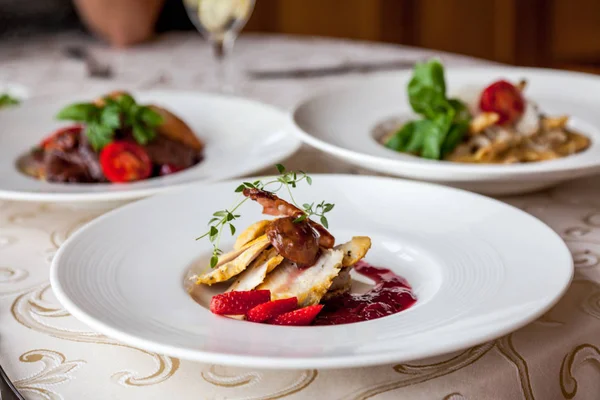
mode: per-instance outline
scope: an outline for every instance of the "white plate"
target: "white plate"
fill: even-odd
[[[23,101],[29,97],[29,91],[26,87],[19,84],[10,83],[6,82],[0,82],[0,94],[8,93],[8,94],[17,98]]]
[[[570,126],[593,139],[591,147],[584,152],[561,159],[543,162],[513,165],[486,165],[464,164],[430,160],[399,153],[384,147],[375,140],[372,134],[373,127],[385,120],[396,116],[409,118],[413,116],[406,94],[406,85],[412,75],[411,71],[391,74],[366,80],[358,85],[314,96],[299,104],[294,113],[295,122],[300,129],[299,135],[302,140],[319,149],[357,165],[385,174],[441,183],[477,191],[488,194],[512,194],[536,190],[558,184],[563,181],[600,172],[600,114],[597,109],[600,102],[600,78],[593,75],[560,71],[520,68],[487,68],[446,69],[446,80],[449,94],[460,92],[463,88],[471,86],[483,88],[494,81],[503,78],[515,81],[524,78],[528,80],[526,95],[539,104],[542,111],[552,115],[572,115]]]
[[[21,106],[5,110],[0,114],[0,172],[0,198],[19,200],[80,202],[95,201],[116,201],[142,197],[197,181],[215,181],[249,174],[273,165],[289,156],[296,151],[300,143],[290,132],[295,129],[287,114],[268,105],[245,99],[201,93],[166,91],[133,93],[137,100],[143,103],[151,102],[165,107],[185,120],[206,145],[204,161],[191,168],[176,174],[128,184],[67,184],[43,182],[24,175],[15,168],[16,159],[55,129],[69,123],[54,120],[54,116],[65,105],[76,100],[75,98],[55,98],[31,99]],[[78,100],[88,101],[98,94],[87,94],[78,96]]]
[[[54,292],[66,309],[93,329],[133,346],[186,359],[212,363],[265,368],[344,368],[407,361],[462,349],[503,335],[532,321],[552,306],[568,288],[573,272],[572,258],[564,243],[551,229],[530,215],[500,202],[459,190],[426,184],[385,178],[316,174],[312,188],[302,184],[293,195],[299,202],[327,200],[336,204],[329,221],[339,244],[355,235],[369,235],[374,243],[366,259],[375,265],[387,267],[408,279],[418,297],[416,305],[406,311],[380,319],[353,324],[321,327],[285,327],[257,324],[215,316],[188,296],[182,283],[187,268],[199,259],[206,263],[211,249],[209,241],[195,241],[213,212],[233,203],[235,182],[201,185],[134,203],[103,216],[82,229],[62,246],[53,261],[50,278]],[[262,217],[259,205],[247,203],[242,209],[242,219],[236,224],[239,230]],[[221,247],[229,248],[233,241],[228,238]]]

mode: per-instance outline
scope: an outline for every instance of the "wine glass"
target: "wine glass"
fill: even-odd
[[[248,20],[254,8],[255,0],[183,0],[188,14],[191,20],[200,33],[207,39],[212,47],[216,63],[214,70],[215,74],[214,79],[218,91],[225,92],[231,92],[235,89],[232,80],[233,67],[230,54],[236,38]]]

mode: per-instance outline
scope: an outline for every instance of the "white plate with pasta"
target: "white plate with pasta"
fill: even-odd
[[[434,59],[416,66],[414,71],[385,74],[371,78],[357,85],[315,95],[301,102],[294,111],[293,115],[299,137],[308,144],[355,165],[384,174],[440,183],[492,195],[504,195],[530,192],[553,186],[567,180],[600,172],[600,116],[597,106],[600,102],[600,78],[586,74],[552,70],[508,67],[444,69],[440,62]]]

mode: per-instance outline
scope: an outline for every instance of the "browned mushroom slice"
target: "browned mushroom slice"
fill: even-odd
[[[178,142],[182,143],[191,148],[199,152],[203,149],[204,145],[196,136],[187,124],[182,120],[169,111],[161,107],[154,105],[150,105],[149,107],[163,117],[163,123],[157,127],[157,132],[161,135]]]

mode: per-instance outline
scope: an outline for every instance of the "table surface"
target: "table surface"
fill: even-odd
[[[268,371],[199,364],[133,348],[91,331],[67,313],[54,298],[48,281],[48,270],[55,251],[78,227],[107,211],[101,207],[82,208],[55,204],[0,202],[0,362],[25,397],[33,399],[279,399],[492,399],[599,399],[600,384],[600,186],[595,178],[571,182],[539,194],[501,199],[539,217],[559,233],[571,248],[577,269],[573,284],[559,304],[536,322],[505,337],[456,353],[413,363],[344,370]],[[210,50],[197,34],[169,34],[152,43],[128,50],[110,50],[85,38],[68,34],[0,44],[0,81],[24,84],[33,96],[89,91],[101,92],[111,89],[172,89],[201,90],[211,73]],[[241,37],[234,50],[237,65],[250,69],[332,66],[349,61],[421,60],[433,53],[424,50],[380,44],[313,38],[249,35]],[[288,109],[313,91],[360,81],[362,74],[322,78],[247,82],[241,90],[244,95]],[[118,74],[110,81],[87,79],[82,63],[65,58],[62,51],[67,44],[85,44],[100,61],[109,63]],[[304,147],[285,164],[313,172],[366,173]],[[446,65],[485,65],[483,61],[439,53]],[[542,277],[531,285],[544,284]]]

